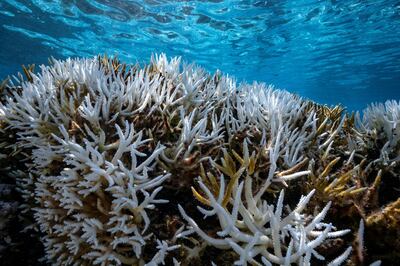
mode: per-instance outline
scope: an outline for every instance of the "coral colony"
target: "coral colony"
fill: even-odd
[[[340,106],[332,107],[322,106],[284,91],[277,90],[258,83],[237,85],[233,79],[218,72],[212,75],[193,65],[182,65],[179,58],[168,59],[163,54],[153,57],[148,66],[122,64],[116,59],[107,58],[52,60],[50,66],[42,66],[36,75],[32,66],[23,68],[25,73],[4,82],[1,86],[0,122],[1,220],[1,260],[6,264],[31,259],[31,263],[58,265],[379,265],[394,265],[400,257],[400,102],[392,101],[368,107],[362,114],[347,114]]]

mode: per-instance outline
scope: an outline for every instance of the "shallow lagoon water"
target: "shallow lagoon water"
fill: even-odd
[[[50,56],[58,58],[92,56],[105,53],[118,56],[128,62],[147,62],[152,53],[164,52],[171,56],[181,56],[186,62],[195,62],[210,71],[217,69],[236,77],[238,81],[262,81],[322,103],[331,104],[343,104],[350,110],[362,110],[368,103],[400,98],[400,8],[400,3],[396,1],[317,1],[313,0],[293,1],[227,1],[217,0],[182,1],[148,0],[144,1],[112,0],[6,0],[0,2],[0,79],[20,71],[20,65],[46,63]]]
[[[47,58],[90,57],[95,59],[53,60],[51,67],[43,69],[42,75],[34,76],[27,72],[22,87],[0,85],[0,265],[56,265],[63,264],[86,265],[98,264],[151,265],[168,265],[219,265],[272,264],[327,265],[397,265],[400,258],[400,141],[399,62],[398,28],[399,4],[391,1],[289,1],[87,1],[21,1],[0,1],[0,78],[16,73],[21,65],[46,63]],[[95,56],[99,54],[119,55],[123,62],[147,62],[151,54],[163,52],[201,65],[211,72],[218,68],[242,81],[264,81],[321,103],[346,105],[349,110],[360,110],[371,102],[396,99],[368,107],[360,116],[346,116],[340,106],[331,108],[306,102],[290,93],[268,89],[263,84],[236,87],[229,77],[218,75],[210,76],[191,66],[181,66],[175,58],[170,61],[161,53],[146,70],[126,71],[117,61]],[[27,231],[22,228],[40,228],[40,232]]]

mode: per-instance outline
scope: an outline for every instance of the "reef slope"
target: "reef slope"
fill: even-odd
[[[44,256],[37,264],[68,265],[293,265],[360,265],[375,264],[394,265],[400,258],[400,176],[400,102],[389,101],[384,104],[373,104],[361,113],[348,114],[341,106],[330,107],[319,105],[295,95],[258,83],[237,85],[235,80],[218,72],[212,75],[197,66],[182,64],[179,58],[169,59],[163,54],[152,58],[149,66],[128,65],[111,58],[53,60],[49,66],[41,66],[37,73],[32,66],[24,67],[24,74],[4,82],[0,88],[0,165],[1,229],[0,256],[5,265],[30,262]],[[25,237],[34,244],[29,258],[22,258],[27,255]]]

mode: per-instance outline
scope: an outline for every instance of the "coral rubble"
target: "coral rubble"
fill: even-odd
[[[0,162],[1,230],[0,255],[2,260],[11,261],[7,247],[22,245],[12,241],[21,239],[20,230],[41,241],[45,253],[43,261],[53,265],[290,265],[357,265],[393,263],[399,259],[400,249],[400,166],[400,103],[393,101],[368,107],[362,114],[347,114],[343,108],[322,106],[289,93],[256,83],[236,85],[235,80],[218,72],[212,75],[193,65],[182,64],[179,58],[168,59],[163,55],[153,57],[147,66],[121,64],[117,59],[106,58],[53,60],[50,66],[42,66],[37,74],[32,67],[24,68],[25,79],[22,74],[2,84],[0,90]],[[11,220],[21,221],[19,230],[12,228]]]

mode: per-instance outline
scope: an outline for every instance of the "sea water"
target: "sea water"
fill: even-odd
[[[217,69],[237,78],[238,82],[265,82],[324,104],[342,104],[350,110],[361,110],[369,103],[391,99],[400,100],[400,1],[338,0],[323,1],[311,0],[288,1],[280,0],[263,1],[251,0],[200,0],[196,1],[148,0],[140,1],[116,0],[1,0],[0,8],[0,80],[21,70],[20,65],[47,63],[48,58],[91,57],[100,54],[116,55],[128,63],[147,62],[153,53],[165,52],[169,56],[181,56],[186,62],[194,62],[211,72]]]

